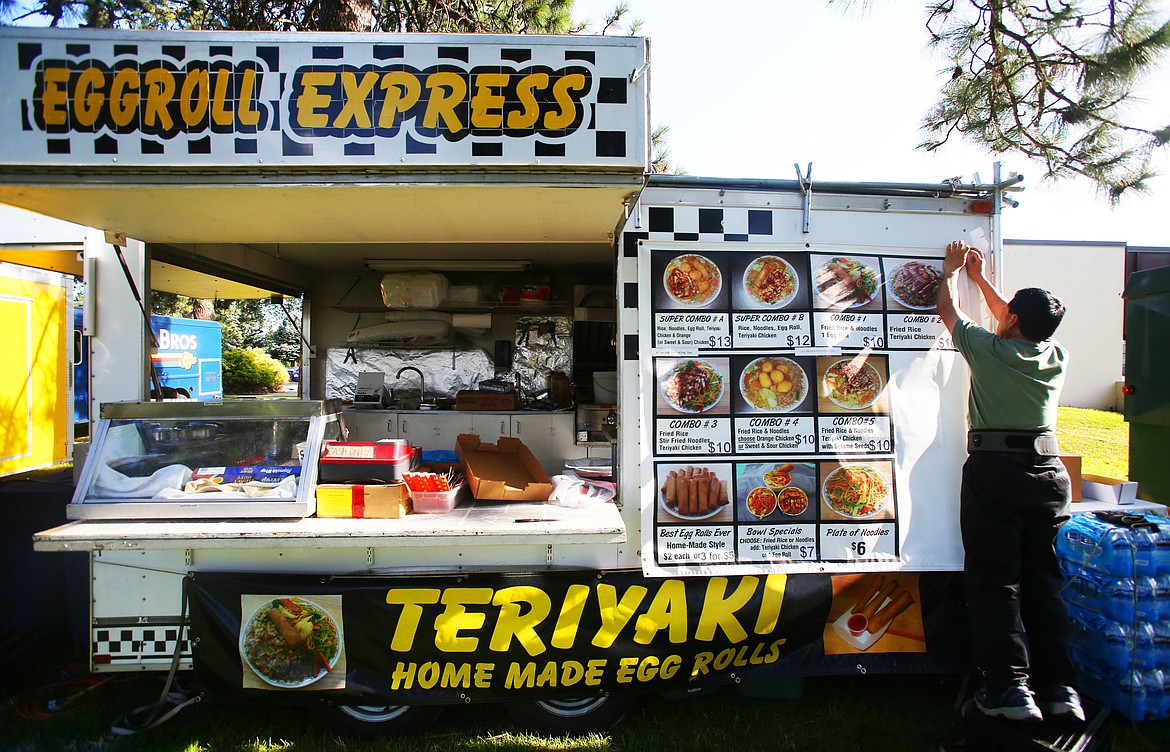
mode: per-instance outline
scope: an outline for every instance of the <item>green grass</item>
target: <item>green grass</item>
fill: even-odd
[[[1082,473],[1101,475],[1124,480],[1128,479],[1129,424],[1125,422],[1121,413],[1077,408],[1061,407],[1059,413],[1057,431],[1061,452],[1082,456]]]
[[[41,721],[24,720],[14,714],[14,701],[27,695],[27,689],[0,693],[0,748],[10,752],[350,752],[505,752],[513,750],[611,752],[706,752],[713,749],[742,750],[766,749],[781,752],[837,752],[862,745],[867,752],[932,752],[964,736],[956,702],[966,689],[958,677],[905,674],[805,678],[800,699],[768,699],[746,696],[729,686],[677,700],[651,695],[609,733],[572,736],[543,736],[522,731],[497,705],[453,705],[428,732],[414,736],[366,740],[342,737],[319,723],[311,708],[209,700],[190,706],[159,727],[131,736],[114,736],[108,728],[123,715],[156,699],[163,684],[160,674],[123,676],[112,695],[99,704]],[[1134,725],[1114,714],[1108,722],[1115,738],[1114,752],[1151,752],[1170,749],[1170,720]],[[39,678],[47,682],[57,680],[49,671]]]

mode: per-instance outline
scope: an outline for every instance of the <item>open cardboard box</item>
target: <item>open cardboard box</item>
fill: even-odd
[[[456,450],[462,465],[463,473],[473,495],[477,499],[515,501],[548,500],[553,488],[551,481],[530,450],[518,439],[510,437],[501,437],[496,444],[483,444],[477,434],[460,434],[457,439]]]
[[[1082,501],[1082,458],[1078,455],[1061,454],[1059,457],[1069,474],[1071,482],[1071,496],[1070,501],[1074,502],[1078,502]]]
[[[1082,492],[1084,498],[1113,503],[1120,505],[1133,504],[1137,497],[1138,484],[1136,482],[1124,481],[1103,476],[1088,474],[1083,474],[1082,479]]]

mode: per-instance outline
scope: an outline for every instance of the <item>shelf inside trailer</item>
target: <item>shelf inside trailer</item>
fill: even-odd
[[[542,502],[492,502],[466,501],[447,514],[411,514],[399,519],[351,519],[347,518],[168,520],[86,520],[72,522],[34,535],[35,551],[65,551],[236,548],[352,547],[356,546],[521,545],[535,542],[561,545],[623,543],[628,539],[619,508],[613,502],[585,508],[568,508]]]

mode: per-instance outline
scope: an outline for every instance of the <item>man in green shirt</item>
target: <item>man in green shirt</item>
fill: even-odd
[[[1058,717],[1085,719],[1078,694],[1072,686],[1076,671],[1068,657],[1068,616],[1059,594],[1063,583],[1054,547],[1056,533],[1067,516],[1071,480],[1059,458],[1055,432],[1059,395],[1064,382],[1067,351],[1051,338],[1064,314],[1064,304],[1048,291],[1037,288],[1020,289],[1009,302],[984,274],[984,253],[958,240],[947,246],[937,311],[970,369],[968,456],[963,468],[960,521],[965,553],[965,586],[974,660],[985,682],[975,695],[976,706],[984,713],[1017,721]],[[994,333],[976,324],[957,306],[956,281],[963,268],[978,288],[997,324]]]

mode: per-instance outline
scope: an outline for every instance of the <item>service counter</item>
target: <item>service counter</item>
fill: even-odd
[[[569,508],[543,502],[491,502],[468,499],[447,514],[411,514],[398,519],[301,518],[297,519],[139,520],[88,520],[72,522],[34,535],[35,551],[86,551],[239,548],[305,548],[442,546],[531,544],[535,540],[543,544],[619,544],[628,540],[620,510],[613,502],[582,508]]]

